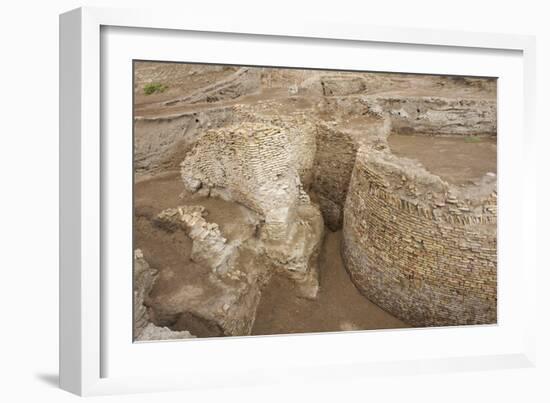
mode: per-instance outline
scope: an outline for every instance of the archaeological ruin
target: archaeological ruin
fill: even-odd
[[[497,250],[496,79],[487,78],[248,67],[152,62],[134,62],[134,337],[135,341],[413,327],[495,324],[497,320]]]

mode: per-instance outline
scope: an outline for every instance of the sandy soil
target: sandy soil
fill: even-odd
[[[134,99],[136,107],[153,102],[159,102],[166,101],[183,94],[191,93],[193,91],[229,76],[233,73],[238,70],[238,67],[228,66],[213,66],[205,72],[202,65],[174,63],[136,62],[135,65]],[[161,93],[156,93],[149,95],[144,94],[143,89],[147,83],[161,83],[167,85],[167,89]]]
[[[353,284],[343,264],[340,253],[341,231],[335,232],[327,231],[320,259],[320,291],[317,300],[307,300],[296,296],[291,281],[281,276],[275,276],[263,292],[252,334],[257,335],[301,333],[352,330],[359,330],[408,327],[408,325],[391,315],[363,297]]]
[[[238,204],[214,198],[193,197],[185,191],[177,171],[138,181],[135,185],[134,202],[134,249],[140,248],[145,259],[158,273],[153,287],[146,301],[164,301],[178,298],[179,293],[201,284],[200,294],[214,299],[220,294],[220,289],[212,286],[207,279],[211,269],[191,260],[192,240],[182,231],[169,232],[158,227],[153,220],[162,210],[176,206],[198,204],[204,206],[208,212],[207,219],[217,223],[223,233],[230,236],[235,233],[248,232],[252,230],[244,217],[249,211]],[[213,337],[222,335],[221,330],[214,324],[199,320],[188,314],[181,314],[175,324],[172,318],[150,317],[157,326],[168,326],[173,330],[186,330],[198,337]]]
[[[492,137],[441,137],[393,134],[388,137],[389,146],[395,155],[417,160],[429,171],[439,176],[444,180],[457,185],[470,183],[480,178],[488,172],[497,173],[497,147],[496,138]]]

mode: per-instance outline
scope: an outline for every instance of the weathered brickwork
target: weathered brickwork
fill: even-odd
[[[188,189],[197,190],[202,187],[208,187],[214,194],[240,203],[262,215],[266,224],[264,230],[268,232],[271,239],[283,239],[287,236],[289,226],[295,219],[296,208],[301,203],[310,201],[303,189],[299,173],[305,170],[313,158],[315,148],[307,146],[314,143],[314,132],[287,126],[275,126],[252,123],[246,123],[210,131],[204,134],[193,150],[188,155],[181,166],[182,179]]]
[[[188,154],[181,166],[182,181],[191,192],[207,189],[208,195],[235,201],[259,214],[262,222],[258,227],[258,235],[262,242],[262,253],[273,268],[282,270],[298,283],[302,297],[314,298],[318,290],[317,257],[323,237],[323,220],[317,206],[312,203],[301,179],[311,181],[313,160],[315,153],[315,133],[312,126],[305,124],[297,127],[287,122],[279,121],[277,125],[268,123],[254,123],[250,122],[209,131],[203,134],[193,150]]]
[[[318,199],[325,223],[331,230],[335,231],[342,228],[342,213],[347,194],[349,183],[354,165],[358,148],[365,144],[376,148],[380,147],[387,148],[387,138],[391,129],[388,118],[369,109],[368,105],[364,104],[356,108],[361,109],[360,118],[343,115],[342,120],[317,124],[316,136],[317,148],[313,169],[314,177],[312,188]],[[334,117],[338,108],[338,101],[330,100],[321,104],[321,106],[326,114],[331,112]]]
[[[355,161],[357,149],[357,145],[348,133],[330,127],[326,125],[319,125],[317,131],[317,150],[314,168],[314,179],[312,189],[318,197],[320,206],[325,223],[331,230],[335,231],[342,227],[342,212],[347,193],[348,187]]]
[[[496,135],[496,101],[480,99],[462,99],[438,97],[413,97],[376,96],[370,98],[371,102],[378,104],[384,111],[388,112],[392,122],[392,127],[395,132],[437,135],[476,135],[483,134]]]
[[[365,296],[381,307],[413,325],[424,326],[496,323],[497,262],[496,257],[496,195],[494,191],[476,200],[462,198],[445,182],[440,183],[439,190],[432,193],[428,199],[415,197],[414,186],[407,186],[404,169],[384,152],[362,148],[353,172],[344,211],[343,244],[343,256],[347,269],[356,285]],[[430,173],[418,171],[415,179],[417,183],[438,181]]]

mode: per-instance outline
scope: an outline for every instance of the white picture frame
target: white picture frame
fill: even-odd
[[[322,21],[284,24],[274,21],[252,21],[237,17],[219,20],[164,11],[82,8],[60,15],[60,384],[63,389],[81,395],[124,393],[316,379],[334,380],[373,374],[403,374],[533,366],[535,361],[535,319],[520,312],[535,312],[535,212],[528,207],[534,203],[535,180],[525,173],[534,171],[535,42],[531,36],[362,26]],[[353,52],[382,51],[379,59],[357,67],[391,71],[391,62],[416,52],[425,56],[417,65],[395,71],[484,75],[501,68],[499,91],[499,186],[505,190],[499,193],[499,264],[516,269],[499,272],[499,325],[418,330],[350,332],[342,334],[252,337],[140,344],[139,351],[126,334],[131,315],[121,321],[131,305],[131,296],[124,304],[114,305],[112,293],[126,277],[110,277],[110,249],[105,228],[115,225],[114,233],[127,231],[127,223],[112,224],[118,215],[105,213],[127,208],[130,215],[131,205],[124,205],[129,190],[115,181],[125,172],[117,172],[110,158],[117,149],[127,157],[128,144],[108,136],[117,123],[109,120],[114,114],[124,119],[133,106],[117,96],[125,94],[125,80],[105,82],[105,76],[125,69],[126,64],[118,65],[109,49],[116,48],[123,64],[130,58],[145,58],[132,52],[128,37],[140,35],[140,46],[149,49],[145,60],[182,60],[183,55],[171,56],[171,48],[188,32],[195,39],[214,34],[212,42],[237,40],[292,51],[295,43],[303,50],[319,45],[333,49],[354,48]],[[221,51],[215,55],[197,52],[191,61],[291,66],[290,61],[273,62],[273,54],[254,52],[244,59],[225,54]],[[329,66],[312,56],[297,63],[296,67],[348,67],[353,63],[343,50],[342,61]],[[133,356],[155,368],[164,361],[163,370],[134,370]],[[462,51],[479,58],[478,66],[449,61],[462,59]],[[511,290],[521,302],[520,308],[508,315]],[[410,344],[415,351],[412,355],[399,348],[388,354],[390,344]],[[185,354],[187,366],[167,362],[167,356]],[[317,348],[325,348],[333,352],[322,359],[314,355]],[[357,346],[379,344],[379,354]],[[522,135],[500,141],[501,135],[519,131]],[[209,372],[213,360],[219,360],[219,369]],[[501,94],[514,94],[514,100],[500,99]],[[516,164],[513,172],[506,173],[507,163]],[[122,249],[128,249],[127,238],[121,239]],[[514,217],[501,213],[501,205],[504,212],[514,210]],[[507,192],[508,181],[517,189]],[[435,57],[433,52],[443,52],[443,59]],[[281,351],[289,351],[288,357],[281,358]],[[114,198],[120,201],[119,206],[112,206]],[[112,66],[104,58],[113,57]],[[460,348],[452,344],[462,339]],[[119,197],[112,192],[126,191]],[[387,47],[396,54],[384,53]],[[231,51],[239,53],[237,45]]]

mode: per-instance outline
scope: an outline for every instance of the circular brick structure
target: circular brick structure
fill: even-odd
[[[414,326],[430,326],[496,323],[496,176],[488,174],[475,186],[453,186],[406,158],[398,158],[387,149],[377,150],[363,146],[358,152],[351,178],[344,210],[342,252],[346,267],[359,290],[369,299],[384,309]]]

